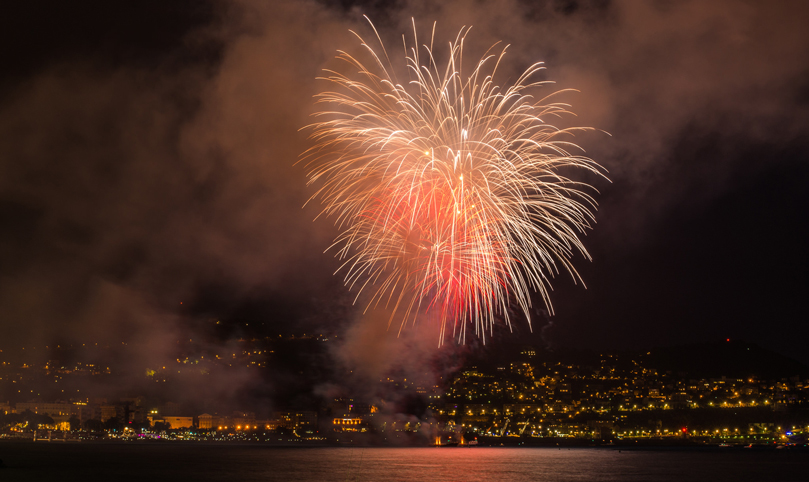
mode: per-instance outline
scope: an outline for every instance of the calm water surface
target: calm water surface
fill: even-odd
[[[390,481],[640,481],[646,482],[671,481],[809,481],[809,452],[783,451],[752,451],[739,449],[621,450],[610,448],[575,448],[571,449],[529,448],[287,448],[253,446],[169,444],[112,444],[0,443],[0,457],[7,467],[0,469],[0,482],[55,481],[137,481],[142,482],[179,481],[363,481],[367,482]]]

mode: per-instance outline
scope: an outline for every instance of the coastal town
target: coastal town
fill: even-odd
[[[159,399],[154,392],[122,397],[80,396],[88,379],[114,380],[116,369],[82,361],[67,365],[55,359],[40,365],[0,360],[0,389],[13,400],[0,400],[0,438],[57,441],[105,440],[145,440],[251,442],[298,444],[439,445],[666,444],[805,445],[809,431],[809,379],[796,374],[777,378],[720,376],[700,379],[683,372],[653,368],[647,353],[593,355],[586,363],[548,361],[527,345],[510,357],[481,365],[467,363],[446,377],[398,378],[392,375],[379,379],[370,395],[324,396],[296,407],[288,401],[281,407],[277,399],[263,411],[232,406],[230,410],[193,411],[199,404]],[[221,355],[205,363],[204,356],[175,358],[176,367],[144,368],[141,380],[159,385],[172,383],[171,374],[209,363],[249,367],[258,373],[273,370],[272,345],[251,341],[224,363]],[[323,335],[296,338],[286,343],[322,343],[329,339]],[[60,385],[70,394],[61,398],[38,387]]]

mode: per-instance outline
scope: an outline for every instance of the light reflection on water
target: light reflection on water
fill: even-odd
[[[665,481],[770,480],[804,480],[788,474],[779,454],[757,454],[751,458],[742,452],[732,453],[681,451],[620,451],[612,449],[492,448],[449,448],[357,449],[327,449],[318,454],[289,454],[294,459],[300,457],[300,461],[316,459],[310,473],[290,472],[286,477],[277,480],[303,481],[314,480],[407,481],[562,481]],[[796,454],[793,475],[805,475],[808,467],[806,454]],[[778,479],[779,470],[787,477]]]
[[[804,481],[809,470],[809,452],[775,451],[753,452],[740,449],[722,450],[657,450],[619,451],[613,448],[459,448],[279,448],[256,446],[162,444],[0,444],[0,457],[8,467],[0,470],[0,481],[23,482],[37,480],[84,481],[104,480],[149,482],[170,481],[322,481],[326,482],[507,481],[521,482],[536,481],[650,481]]]

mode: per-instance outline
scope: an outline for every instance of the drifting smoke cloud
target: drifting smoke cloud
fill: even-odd
[[[46,343],[54,339],[141,339],[140,351],[130,353],[133,368],[171,356],[171,340],[194,338],[196,313],[181,314],[179,302],[207,306],[202,296],[213,287],[228,299],[210,309],[213,316],[244,299],[270,296],[307,306],[314,294],[334,298],[339,309],[351,299],[332,277],[336,262],[322,252],[331,242],[335,230],[325,221],[312,222],[318,207],[301,208],[309,194],[301,168],[292,166],[308,143],[299,128],[308,123],[320,68],[332,66],[336,48],[358,48],[348,29],[369,32],[361,13],[373,18],[393,56],[413,16],[424,41],[434,20],[438,22],[437,40],[446,43],[462,25],[473,25],[466,51],[480,54],[498,39],[512,46],[506,59],[515,74],[536,60],[544,60],[557,87],[583,91],[565,96],[579,116],[575,122],[611,132],[579,140],[590,156],[609,168],[613,185],[602,185],[598,218],[603,246],[594,248],[595,257],[642,241],[641,233],[682,202],[698,205],[720,194],[733,177],[762,167],[723,164],[734,156],[696,157],[686,166],[674,162],[671,154],[689,136],[718,136],[723,149],[735,150],[729,138],[790,142],[806,130],[809,107],[806,60],[809,50],[804,3],[672,2],[527,2],[507,0],[493,2],[402,2],[385,9],[355,6],[347,10],[314,2],[217,2],[215,22],[189,32],[179,50],[206,50],[213,42],[220,52],[209,60],[181,64],[166,58],[155,65],[109,64],[92,58],[56,60],[0,93],[0,302],[3,312],[3,343]],[[373,369],[363,376],[378,377],[397,365],[422,374],[437,342],[428,323],[398,339],[373,317],[359,317],[348,327],[347,340],[335,357],[349,369]],[[275,328],[296,321],[292,318],[275,320]],[[293,315],[313,317],[304,310]]]
[[[111,66],[91,61],[55,63],[4,93],[0,122],[0,212],[3,216],[0,305],[4,308],[3,345],[47,344],[56,339],[76,342],[141,339],[146,342],[127,354],[132,374],[172,356],[174,340],[195,337],[195,320],[182,319],[180,303],[205,305],[199,290],[219,286],[232,300],[269,293],[301,304],[332,284],[330,260],[316,256],[330,240],[330,227],[311,223],[316,211],[300,209],[307,197],[302,174],[292,166],[305,144],[297,129],[305,123],[312,85],[298,80],[312,78],[323,58],[316,54],[297,60],[297,49],[315,50],[304,23],[312,6],[280,7],[280,11],[243,11],[236,5],[222,9],[230,17],[222,24],[191,33],[186,48],[193,49],[196,35],[221,44],[221,60],[212,64],[140,66]]]

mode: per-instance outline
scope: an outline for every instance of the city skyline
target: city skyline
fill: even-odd
[[[10,387],[37,392],[11,394],[11,401],[0,401],[0,438],[46,440],[157,439],[188,441],[387,445],[453,445],[474,442],[485,445],[628,444],[792,444],[804,443],[809,432],[806,405],[809,400],[809,369],[750,343],[728,342],[658,351],[627,353],[547,353],[543,348],[525,345],[490,356],[477,356],[435,380],[428,372],[414,376],[391,373],[352,391],[349,387],[306,400],[298,395],[235,398],[226,403],[199,397],[184,397],[172,387],[183,386],[195,371],[204,379],[217,365],[234,374],[244,365],[258,372],[273,373],[282,361],[273,356],[285,345],[308,344],[296,350],[308,353],[331,340],[323,334],[249,342],[245,340],[237,357],[204,363],[204,356],[177,358],[175,365],[142,370],[140,383],[134,383],[130,375],[123,381],[117,367],[98,367],[91,363],[48,361],[46,365],[8,363],[9,354],[0,352],[0,387],[7,396]],[[312,383],[311,377],[300,375],[292,384]],[[335,372],[330,375],[336,384],[347,375]],[[87,390],[89,379],[96,379],[95,389]],[[53,390],[54,381],[68,390]]]

